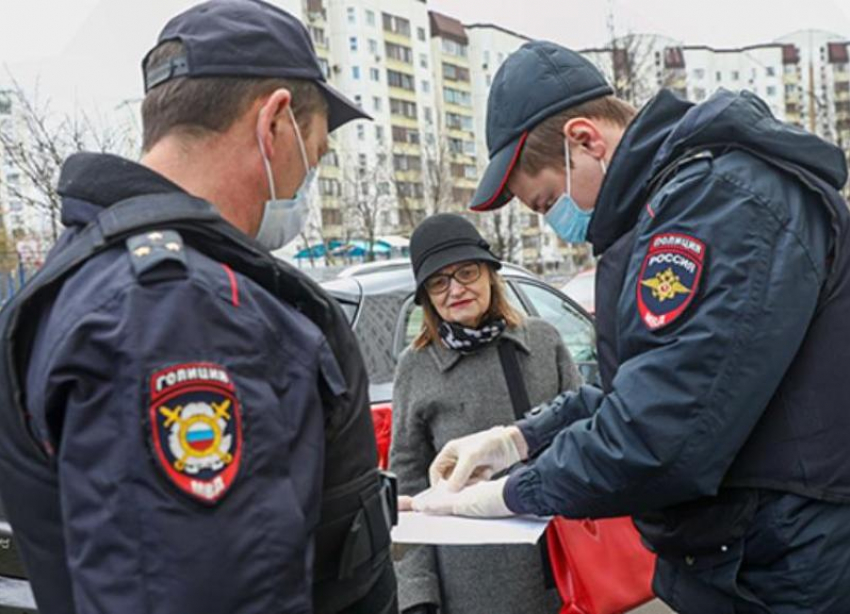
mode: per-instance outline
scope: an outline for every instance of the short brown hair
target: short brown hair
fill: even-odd
[[[176,131],[191,137],[201,137],[214,133],[225,133],[254,101],[281,88],[287,88],[292,94],[292,111],[306,137],[313,114],[322,112],[327,113],[327,101],[314,83],[304,80],[269,78],[215,77],[193,78],[179,77],[163,83],[148,92],[142,106],[143,136],[143,151],[148,151],[165,136]],[[166,41],[152,51],[147,61],[147,68],[153,68],[184,53],[184,46],[178,41]]]
[[[523,316],[510,303],[507,297],[507,292],[504,281],[492,265],[486,264],[489,271],[491,282],[491,302],[486,317],[491,320],[504,319],[509,328],[515,328],[522,324]],[[427,293],[423,288],[421,302],[423,310],[423,317],[422,328],[419,334],[412,343],[414,349],[422,349],[439,340],[439,327],[441,319]]]
[[[518,167],[532,177],[548,166],[564,166],[564,140],[563,127],[566,122],[579,117],[583,117],[607,121],[624,128],[628,126],[638,112],[631,104],[613,96],[600,97],[560,112],[544,120],[531,130],[524,145]]]

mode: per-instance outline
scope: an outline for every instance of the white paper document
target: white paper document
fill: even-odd
[[[551,519],[526,516],[497,519],[468,518],[453,516],[437,516],[416,512],[400,512],[398,525],[392,529],[392,542],[408,544],[451,545],[534,544],[539,540]]]

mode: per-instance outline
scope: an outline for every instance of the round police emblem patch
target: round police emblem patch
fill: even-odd
[[[639,276],[637,290],[637,301],[641,319],[650,330],[657,330],[670,324],[681,316],[696,295],[702,274],[706,247],[704,243],[688,235],[672,233],[666,233],[653,236]]]
[[[154,455],[168,479],[185,493],[205,503],[216,503],[227,493],[238,474],[242,455],[242,422],[241,411],[232,378],[224,367],[210,363],[190,363],[175,365],[155,372],[151,377],[149,418]]]

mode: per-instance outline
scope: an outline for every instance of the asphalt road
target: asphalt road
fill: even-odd
[[[655,600],[637,609],[631,611],[631,614],[669,614],[675,612],[659,600]]]

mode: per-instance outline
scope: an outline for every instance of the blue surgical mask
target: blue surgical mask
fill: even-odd
[[[271,251],[284,247],[305,230],[309,216],[311,191],[317,172],[317,167],[310,168],[305,147],[298,125],[290,108],[288,107],[289,114],[293,124],[306,174],[294,197],[289,199],[277,199],[274,180],[270,162],[265,152],[259,132],[258,140],[267,175],[271,199],[265,203],[264,213],[256,239],[261,244]]]
[[[565,138],[566,182],[566,191],[547,212],[544,217],[545,221],[560,238],[568,243],[581,243],[586,241],[587,232],[594,210],[583,211],[571,196],[571,183],[570,154],[568,142]],[[600,160],[603,176],[607,171],[604,160]]]

